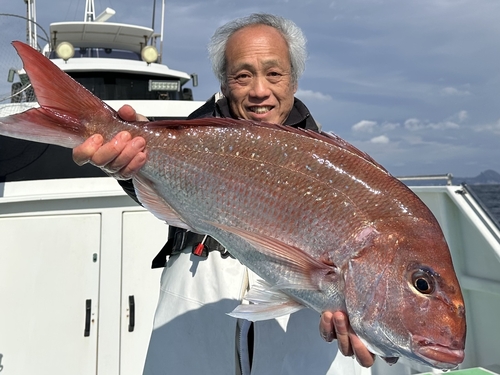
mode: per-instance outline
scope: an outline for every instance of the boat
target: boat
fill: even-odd
[[[0,166],[0,239],[0,372],[4,375],[49,375],[83,374],[134,375],[142,373],[159,289],[160,269],[150,270],[151,261],[166,241],[166,226],[128,197],[114,180],[92,166],[76,168],[67,149],[4,138],[0,142],[2,157]],[[161,48],[155,48],[158,37],[152,28],[107,22],[114,12],[109,8],[96,18],[93,1],[87,0],[84,21],[54,23],[50,25],[50,42],[40,50],[63,70],[94,92],[115,109],[129,103],[140,113],[155,119],[184,118],[203,103],[194,101],[190,85],[195,86],[196,75],[170,69],[161,62]],[[497,221],[468,186],[454,184],[451,175],[446,175],[446,185],[411,186],[414,178],[405,181],[433,212],[440,224],[449,244],[466,303],[468,331],[465,360],[459,367],[459,374],[500,374],[500,326],[497,315],[500,310],[500,229]],[[22,70],[18,68],[9,75],[13,85],[11,103],[0,104],[0,113],[36,106]],[[379,359],[373,367],[365,370],[364,375],[408,375],[438,372],[401,360],[391,367]],[[132,81],[136,90],[116,90],[122,85],[130,85]],[[34,0],[29,0],[27,7],[33,7]]]
[[[154,312],[158,298],[160,269],[151,270],[151,261],[166,241],[167,227],[126,196],[115,181],[92,165],[76,166],[68,149],[0,136],[0,235],[2,242],[0,253],[0,374],[141,374],[151,331]],[[205,101],[193,101],[193,88],[197,86],[197,75],[165,66],[166,59],[162,54],[162,30],[159,34],[151,27],[111,22],[114,10],[107,8],[96,17],[93,0],[87,0],[83,21],[50,23],[48,43],[38,49],[56,65],[116,110],[128,103],[140,114],[155,120],[185,118]],[[9,70],[8,79],[12,86],[12,94],[8,100],[0,102],[0,117],[38,106],[25,73],[20,65]],[[27,44],[38,48],[35,0],[27,0]],[[131,238],[121,230],[135,233]]]
[[[193,99],[192,87],[197,86],[198,79],[196,74],[172,69],[163,63],[162,48],[163,34],[155,32],[153,28],[129,24],[115,23],[107,21],[115,14],[114,10],[107,8],[100,15],[95,16],[94,0],[87,0],[83,21],[57,22],[50,24],[49,41],[40,51],[57,66],[116,110],[125,104],[131,104],[138,113],[155,120],[184,118],[204,103]],[[82,168],[77,167],[68,156],[72,151],[60,147],[0,137],[0,146],[2,153],[0,160],[0,182],[40,179],[89,177],[106,176],[100,170],[89,165]],[[0,102],[3,116],[21,111],[37,105],[27,77],[22,68],[11,68],[7,77],[12,84],[12,94],[9,103]],[[28,38],[27,43],[35,48],[39,45],[35,27],[27,30]],[[27,0],[28,15],[36,15],[34,0]],[[28,25],[36,24],[36,19],[32,19],[27,21]]]

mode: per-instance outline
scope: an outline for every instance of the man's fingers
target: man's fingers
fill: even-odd
[[[120,117],[121,118],[126,121],[135,121],[136,119],[136,111],[131,106],[126,104],[127,105],[124,105],[120,108],[118,110],[118,114]]]
[[[350,327],[347,315],[340,311],[334,312],[334,313],[326,311],[322,313],[319,327],[321,335],[325,341],[329,342],[336,338],[338,342],[338,347],[341,353],[346,356],[355,356],[360,365],[366,367],[370,367],[374,364],[375,356],[370,352],[368,350],[364,344]]]
[[[349,326],[349,336],[351,345],[355,356],[359,364],[364,367],[370,367],[374,364],[375,356],[370,352],[359,338]]]
[[[79,166],[89,162],[94,165],[102,169],[110,175],[118,179],[128,179],[140,169],[146,163],[146,155],[144,151],[146,142],[144,138],[140,137],[132,138],[129,132],[124,131],[119,133],[109,142],[103,144],[103,137],[97,134],[90,137],[84,143],[73,149],[73,159]]]
[[[319,328],[321,337],[326,341],[329,342],[333,341],[336,337],[335,335],[335,331],[333,323],[333,313],[332,313],[328,311],[322,313],[320,320]]]
[[[124,105],[118,110],[118,114],[123,120],[128,121],[148,121],[148,120],[145,116],[136,113],[135,109],[129,105]]]
[[[132,138],[129,132],[124,131],[117,134],[111,141],[104,143],[103,137],[98,134],[91,136],[83,143],[73,149],[73,158],[76,164],[81,165],[88,163],[95,165],[114,177],[119,178],[125,178],[129,177],[140,169],[144,164],[146,160],[146,155],[144,154],[145,142],[144,138],[140,137]],[[126,121],[147,121],[147,118],[138,114],[130,105],[124,105],[118,111],[119,116]]]
[[[90,161],[94,165],[98,167],[102,168],[107,171],[113,172],[120,169],[119,167],[113,165],[112,163],[120,154],[125,148],[127,144],[131,139],[130,133],[126,132],[120,132],[110,141],[104,144],[95,152]]]
[[[80,166],[85,164],[89,162],[98,149],[102,146],[103,142],[102,135],[96,134],[87,139],[84,143],[73,149],[73,159],[76,164]]]
[[[132,160],[122,169],[112,176],[118,179],[130,179],[134,174],[138,172],[141,167],[145,164],[147,158],[145,153],[143,152],[139,152],[141,153],[136,154]]]
[[[332,318],[335,329],[336,335],[338,342],[338,346],[341,353],[345,356],[351,356],[355,354],[351,345],[349,330],[350,327],[348,325],[347,318],[345,314],[339,311],[334,313]]]
[[[110,142],[108,150],[105,145],[101,148],[103,155],[96,153],[94,158],[96,163],[100,162],[105,164],[95,164],[99,166],[102,166],[105,171],[112,174],[118,172],[121,174],[122,170],[128,169],[127,174],[128,175],[137,168],[136,163],[142,159],[145,159],[145,155],[137,155],[144,150],[145,144],[145,140],[141,137],[131,139],[130,134],[128,133],[121,135],[119,134],[120,139],[115,142],[114,141]],[[102,159],[99,160],[95,157],[100,157],[101,155]],[[134,164],[130,165],[128,164],[134,161]],[[114,153],[118,151],[118,155]],[[105,158],[113,158],[109,160]]]

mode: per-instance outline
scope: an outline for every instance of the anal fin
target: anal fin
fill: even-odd
[[[236,318],[245,319],[251,321],[258,321],[271,319],[296,312],[304,307],[303,305],[296,301],[286,294],[270,285],[263,280],[259,280],[249,291],[244,298],[251,303],[249,304],[242,304],[237,307],[230,313],[228,315]]]

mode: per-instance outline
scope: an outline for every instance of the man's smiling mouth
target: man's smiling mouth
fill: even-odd
[[[274,108],[270,106],[256,106],[254,107],[249,107],[249,110],[254,113],[259,114],[264,114],[268,112]]]

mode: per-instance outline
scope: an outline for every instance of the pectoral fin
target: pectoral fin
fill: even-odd
[[[222,224],[210,223],[212,225],[222,230],[229,232],[242,238],[248,242],[259,252],[267,256],[270,262],[274,262],[286,268],[288,275],[287,279],[292,281],[287,281],[275,286],[275,288],[283,289],[299,289],[322,290],[321,284],[325,281],[332,282],[336,282],[340,274],[339,269],[332,263],[328,264],[314,258],[304,251],[294,246],[285,243],[269,236],[258,234],[238,228],[226,226]]]

